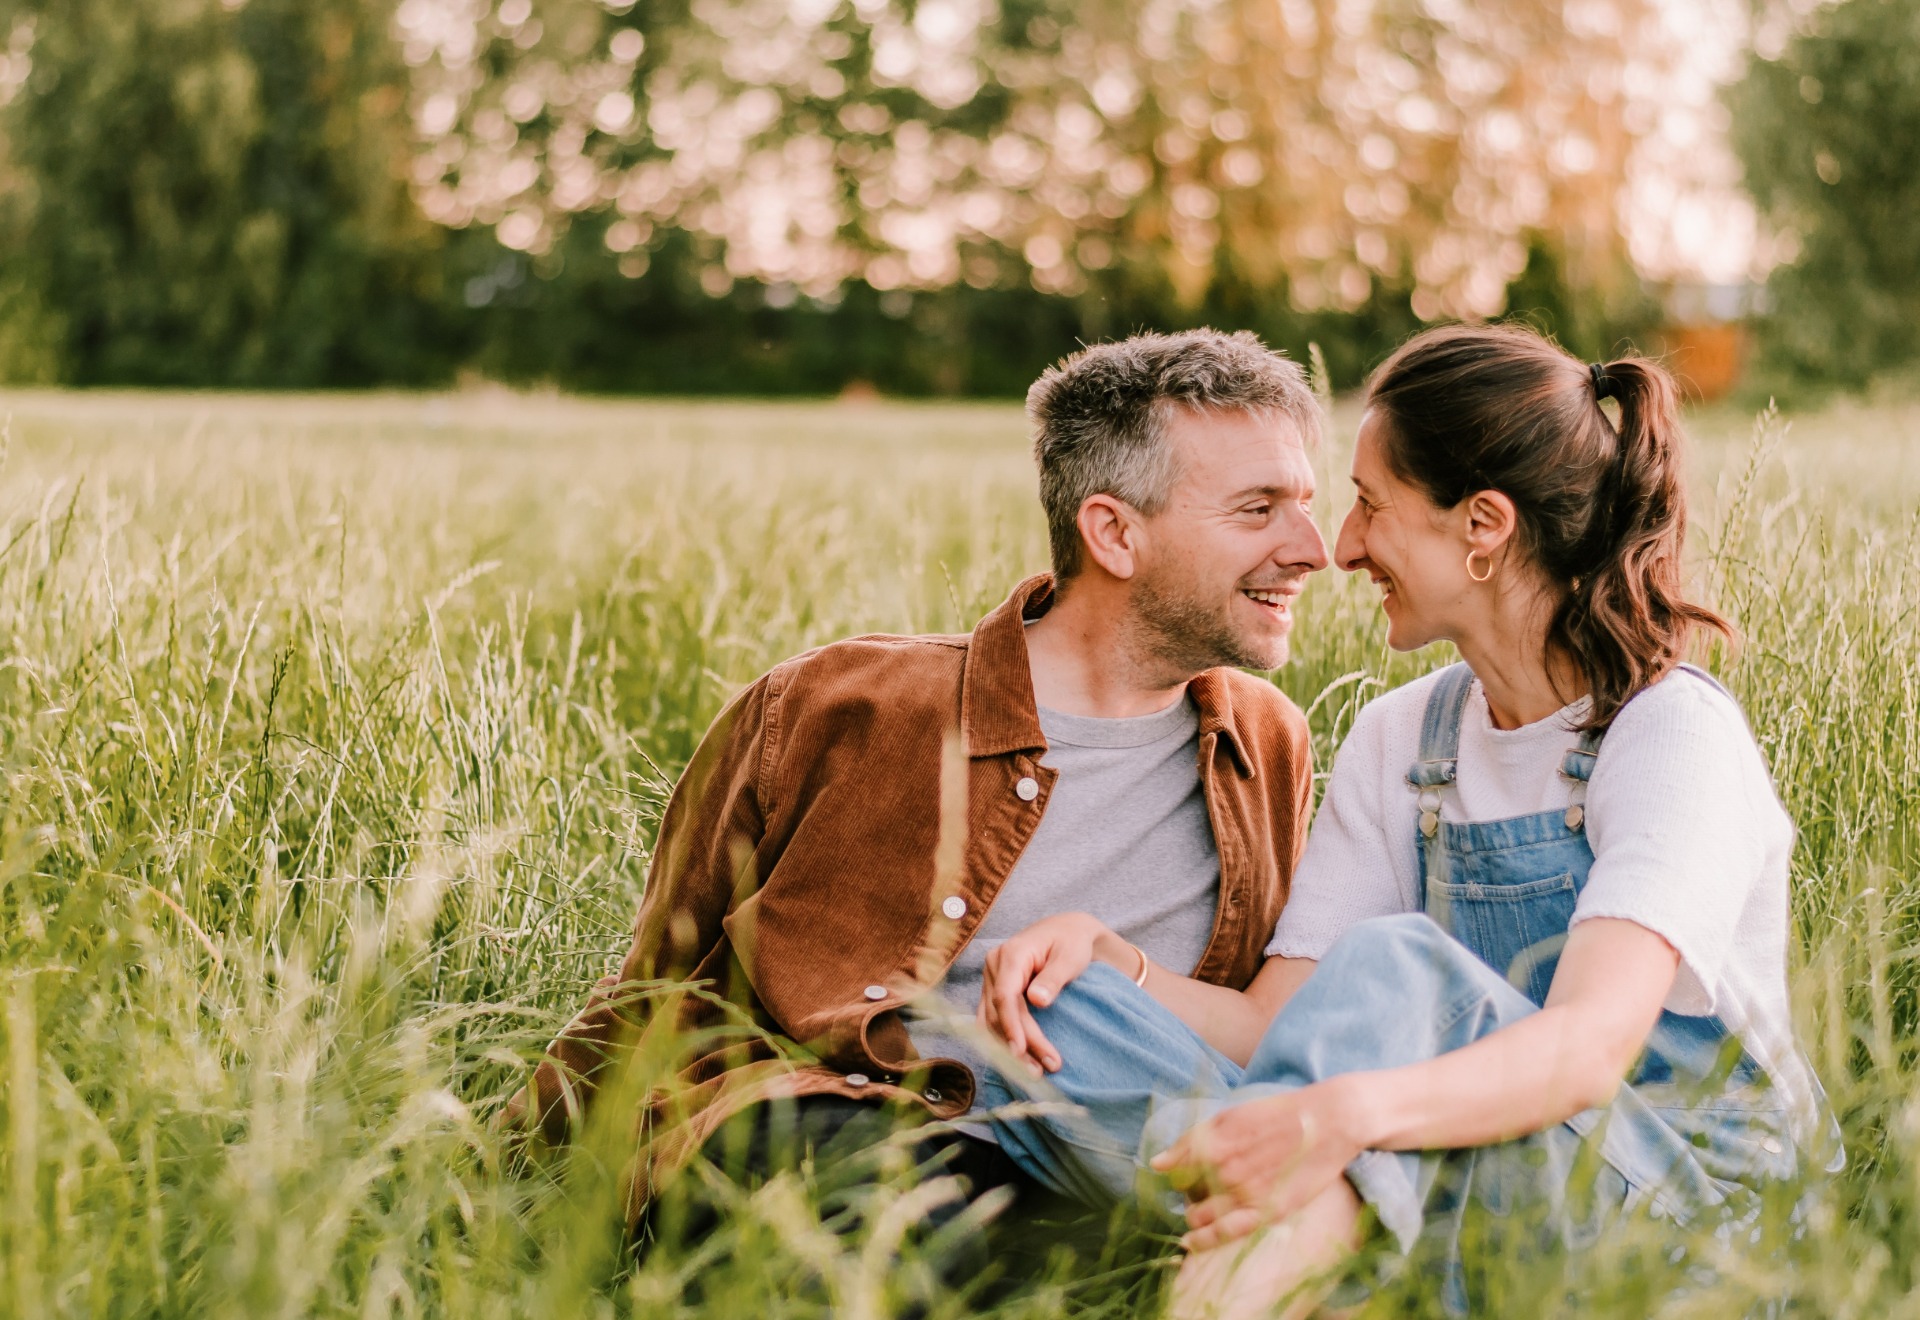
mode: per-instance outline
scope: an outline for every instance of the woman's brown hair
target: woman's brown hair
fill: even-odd
[[[1375,372],[1366,402],[1381,415],[1388,468],[1446,510],[1482,489],[1502,491],[1516,507],[1520,548],[1563,593],[1548,629],[1548,645],[1579,669],[1589,682],[1592,706],[1585,728],[1605,729],[1629,699],[1665,675],[1681,658],[1696,628],[1734,635],[1724,618],[1683,596],[1681,556],[1687,522],[1677,392],[1669,372],[1651,360],[1633,356],[1590,368],[1530,329],[1507,324],[1434,328],[1403,345]],[[1600,405],[1605,396],[1619,400],[1617,428]]]

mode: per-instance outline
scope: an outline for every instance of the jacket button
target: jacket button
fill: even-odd
[[[876,1001],[884,999],[887,994],[885,987],[877,984],[866,986],[863,993],[866,999]]]
[[[1032,801],[1039,795],[1039,785],[1036,779],[1030,776],[1022,776],[1015,785],[1015,792],[1017,797],[1024,801]]]
[[[941,908],[943,914],[950,919],[957,920],[964,916],[967,909],[966,901],[961,897],[957,895],[946,898],[943,902]]]
[[[867,1075],[859,1073],[850,1073],[845,1076],[846,1083],[854,1087],[863,1087],[869,1084],[870,1079]]]

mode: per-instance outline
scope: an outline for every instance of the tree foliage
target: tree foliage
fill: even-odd
[[[0,5],[0,31],[10,31],[11,102],[3,120],[9,187],[0,229],[0,351],[13,359],[11,374],[86,383],[332,385],[420,379],[445,372],[460,350],[441,313],[443,231],[420,215],[408,193],[407,83],[378,5],[359,0],[138,0],[58,0],[50,5]]]
[[[1634,173],[1672,115],[1660,102],[1684,47],[1671,17],[1712,0],[1381,0],[648,0],[0,0],[0,378],[153,384],[332,385],[441,380],[460,370],[587,389],[829,391],[864,381],[898,393],[1011,393],[1077,340],[1203,322],[1254,329],[1295,352],[1318,340],[1343,384],[1424,319],[1526,310],[1584,351],[1605,350],[1650,313],[1629,223],[1645,220]]]
[[[1920,358],[1920,110],[1920,7],[1907,0],[1847,0],[1814,11],[1776,56],[1754,56],[1744,79],[1731,93],[1736,143],[1755,202],[1798,252],[1775,271],[1768,285],[1772,306],[1762,325],[1766,365],[1781,375],[1858,386],[1887,369]]]
[[[1689,57],[1666,7],[1643,0],[1352,5],[1335,0],[917,0],[707,0],[611,9],[599,0],[406,0],[398,19],[416,79],[423,209],[450,225],[491,225],[507,246],[540,254],[582,214],[607,213],[606,241],[632,275],[646,269],[648,245],[683,232],[706,254],[709,291],[749,277],[818,297],[859,279],[880,290],[1025,285],[1069,297],[1112,293],[1111,270],[1162,284],[1176,306],[1197,306],[1220,280],[1260,289],[1302,312],[1358,310],[1383,292],[1408,298],[1419,317],[1495,315],[1537,241],[1549,242],[1572,279],[1608,292],[1631,272],[1621,219],[1636,153],[1659,133],[1675,68]]]

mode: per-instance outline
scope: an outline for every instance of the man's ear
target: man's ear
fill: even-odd
[[[1077,525],[1089,557],[1110,576],[1122,580],[1130,580],[1138,570],[1138,558],[1141,530],[1138,512],[1116,497],[1106,494],[1097,494],[1086,498],[1077,513]]]
[[[1517,511],[1512,501],[1505,493],[1495,490],[1484,490],[1469,496],[1466,502],[1466,518],[1465,535],[1470,551],[1491,561],[1511,542],[1518,529]]]

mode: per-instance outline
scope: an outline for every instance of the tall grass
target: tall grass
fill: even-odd
[[[664,792],[708,720],[733,689],[785,654],[857,631],[963,631],[1045,552],[1014,409],[605,404],[514,398],[280,400],[24,395],[0,400],[0,774],[0,1315],[296,1316],[1136,1314],[1157,1296],[1154,1225],[1122,1219],[1102,1252],[1057,1260],[1028,1281],[955,1287],[931,1269],[942,1244],[902,1242],[924,1188],[896,1180],[851,1203],[802,1178],[736,1197],[718,1230],[635,1262],[620,1250],[615,1146],[528,1177],[508,1174],[487,1120],[624,942]],[[1790,1295],[1811,1315],[1915,1312],[1909,1263],[1920,1240],[1920,1105],[1912,1101],[1920,923],[1920,558],[1914,413],[1853,411],[1765,426],[1755,441],[1730,417],[1701,418],[1699,574],[1749,639],[1726,673],[1747,706],[1802,837],[1795,865],[1796,1011],[1849,1136],[1850,1172],[1817,1194],[1816,1233],[1766,1252],[1692,1245],[1719,1268],[1712,1282],[1676,1272],[1669,1237],[1643,1225],[1586,1260],[1503,1259],[1497,1292],[1517,1314],[1580,1306],[1605,1314],[1728,1315],[1755,1297]],[[1275,677],[1312,715],[1323,767],[1361,700],[1436,660],[1388,656],[1366,585],[1323,577],[1310,588],[1292,665]],[[1417,1279],[1383,1292],[1368,1314],[1396,1314],[1419,1294]],[[1344,500],[1344,457],[1325,455],[1330,510]]]

